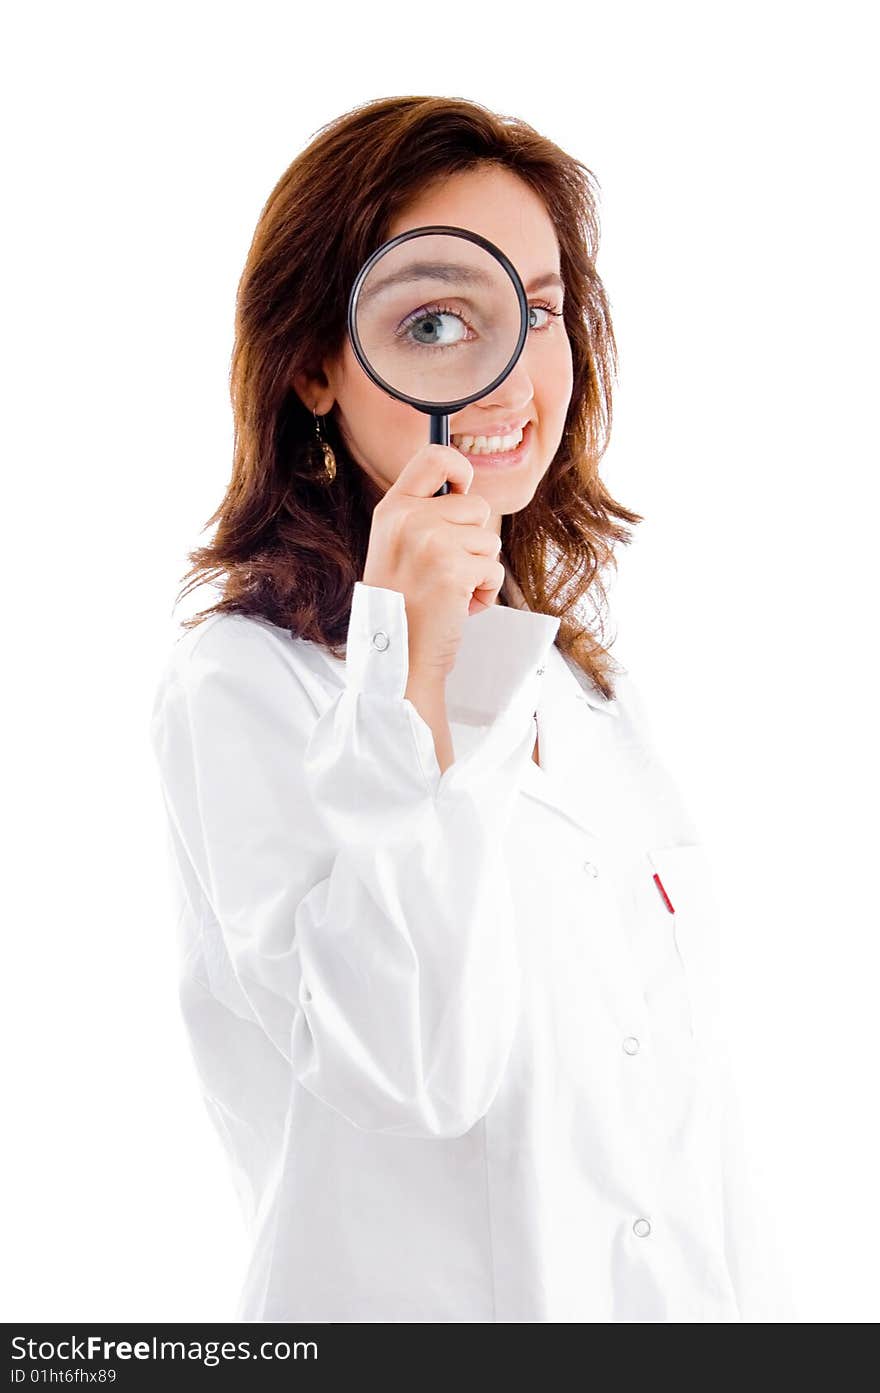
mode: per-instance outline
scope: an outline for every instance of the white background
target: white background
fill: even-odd
[[[463,96],[527,120],[592,169],[602,185],[600,269],[610,296],[621,361],[612,440],[601,470],[613,494],[645,516],[611,586],[615,652],[639,681],[664,751],[699,817],[725,894],[727,981],[737,1062],[760,1186],[777,1214],[803,1321],[866,1322],[878,1319],[878,880],[876,623],[877,393],[876,71],[867,4],[599,4],[421,9],[177,4],[18,6],[4,25],[4,476],[6,869],[3,878],[3,1320],[223,1320],[232,1314],[247,1251],[231,1178],[199,1095],[179,1016],[160,795],[146,736],[153,686],[182,617],[215,598],[204,588],[171,615],[187,554],[222,496],[232,459],[227,385],[235,289],[260,208],[277,178],[322,124],[368,98],[407,94]]]

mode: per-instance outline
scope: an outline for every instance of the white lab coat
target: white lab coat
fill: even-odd
[[[441,777],[430,729],[407,698],[407,616],[402,593],[356,584],[344,662],[260,618],[215,615],[177,640],[157,688],[150,735],[161,775],[177,891],[181,1007],[206,1104],[226,1150],[253,1242],[235,1319],[251,1321],[388,1322],[705,1322],[792,1320],[791,1307],[745,1173],[718,1015],[716,903],[704,853],[670,775],[653,753],[637,689],[618,663],[616,699],[606,702],[554,645],[559,619],[530,611],[511,582],[510,603],[468,618],[446,697],[456,759]]]

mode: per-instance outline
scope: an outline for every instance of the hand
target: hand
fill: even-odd
[[[492,510],[484,498],[469,493],[474,473],[472,464],[454,447],[428,443],[417,451],[374,509],[363,583],[399,591],[404,595],[408,627],[410,676],[428,683],[444,682],[454,665],[466,618],[494,604],[505,577],[504,565],[497,559],[502,538],[487,526]],[[449,481],[450,493],[434,496],[444,479]]]

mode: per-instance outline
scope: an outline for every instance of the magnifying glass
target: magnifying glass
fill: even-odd
[[[406,231],[380,246],[363,265],[352,287],[348,308],[348,330],[355,355],[368,376],[384,391],[430,416],[430,442],[449,445],[449,415],[494,390],[514,368],[527,339],[529,310],[525,290],[514,266],[497,246],[471,230],[445,225],[430,225]],[[445,481],[435,496],[450,492]]]

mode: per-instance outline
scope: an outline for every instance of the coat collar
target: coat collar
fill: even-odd
[[[466,753],[501,713],[513,709],[513,718],[527,725],[531,720],[539,741],[540,767],[530,758],[525,760],[520,792],[570,820],[578,829],[592,836],[600,836],[601,810],[588,807],[588,790],[584,788],[583,769],[596,753],[596,742],[615,728],[620,706],[597,691],[579,667],[564,656],[555,644],[560,618],[530,610],[519,588],[508,571],[503,589],[507,605],[497,604],[466,619],[455,663],[445,685],[449,723],[456,725],[456,752]],[[338,681],[340,663],[322,646],[306,643],[306,651],[314,647],[321,661],[330,664]],[[617,670],[626,675],[626,668],[616,663]]]
[[[454,665],[446,680],[446,706],[450,721],[468,725],[486,725],[513,707],[530,717],[540,694],[541,682],[560,622],[557,617],[496,604],[466,619]]]
[[[533,720],[539,743],[540,767],[531,759],[524,761],[521,792],[571,821],[581,831],[598,838],[601,810],[589,805],[583,777],[584,762],[592,758],[606,720],[615,725],[620,714],[617,699],[608,700],[594,688],[580,668],[561,653],[555,644],[560,618],[529,609],[519,588],[508,572],[503,593],[508,605],[497,604],[466,619],[456,660],[445,689],[450,723],[457,726],[456,747],[466,751],[477,734],[467,727],[488,725],[499,715],[513,707],[517,720]],[[627,670],[616,663],[619,672]]]
[[[555,616],[529,609],[519,586],[508,570],[502,592],[507,604],[497,604],[467,619],[453,669],[447,680],[446,695],[450,719],[469,724],[491,721],[519,697],[521,688],[538,699],[531,706],[535,710],[547,691],[568,687],[569,695],[610,716],[618,716],[617,703],[596,690],[581,669],[554,646],[561,620]],[[548,678],[536,687],[531,679],[536,675]]]

